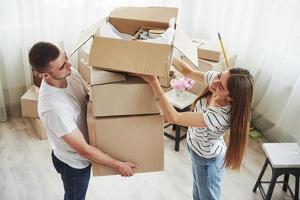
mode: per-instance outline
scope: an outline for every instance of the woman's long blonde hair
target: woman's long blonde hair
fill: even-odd
[[[253,92],[253,77],[248,70],[240,68],[229,68],[230,76],[228,79],[227,85],[229,92],[231,99],[232,97],[230,116],[230,128],[229,141],[224,163],[225,167],[235,170],[239,170],[242,162],[246,147],[249,129],[251,114],[251,108]],[[207,87],[201,95],[197,98],[193,104],[192,108],[194,108],[198,100],[203,97],[211,94]]]

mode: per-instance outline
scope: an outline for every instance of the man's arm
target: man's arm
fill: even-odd
[[[125,177],[132,176],[133,174],[133,168],[137,167],[137,165],[133,163],[129,162],[123,162],[115,159],[96,148],[88,144],[85,140],[80,130],[77,127],[72,133],[62,136],[63,139],[81,155],[86,158],[95,162],[97,162],[114,168],[119,171],[122,176],[127,176]]]

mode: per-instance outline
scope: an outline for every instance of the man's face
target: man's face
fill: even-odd
[[[49,63],[49,71],[47,72],[52,79],[57,80],[61,80],[65,78],[71,74],[71,65],[68,61],[68,57],[67,57],[65,52],[61,51],[57,59]]]

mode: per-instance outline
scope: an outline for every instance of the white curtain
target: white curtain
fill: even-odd
[[[178,1],[168,0],[154,0],[150,1],[130,0],[44,0],[14,0],[6,1],[2,0],[0,4],[0,78],[1,82],[0,87],[0,120],[6,120],[6,113],[13,115],[20,115],[20,97],[32,83],[31,72],[31,68],[28,62],[28,52],[30,48],[35,42],[43,40],[55,43],[69,53],[74,45],[81,32],[101,18],[107,16],[114,7],[125,6],[167,6],[178,7]],[[71,58],[71,62],[76,68],[77,59],[76,55]]]
[[[255,91],[253,119],[254,125],[266,135],[270,139],[276,141],[295,141],[300,143],[300,63],[299,59],[300,51],[300,1],[296,0],[197,0],[192,1],[184,1],[182,12],[182,22],[191,37],[202,38],[218,42],[217,33],[220,32],[229,53],[236,53],[238,57],[236,65],[249,69],[255,77]]]

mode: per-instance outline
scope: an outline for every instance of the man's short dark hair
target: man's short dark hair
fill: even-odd
[[[58,47],[51,43],[42,41],[33,45],[29,52],[28,58],[29,56],[29,61],[31,65],[36,71],[40,73],[45,72],[47,71],[50,62],[53,61],[59,57],[60,51]]]

